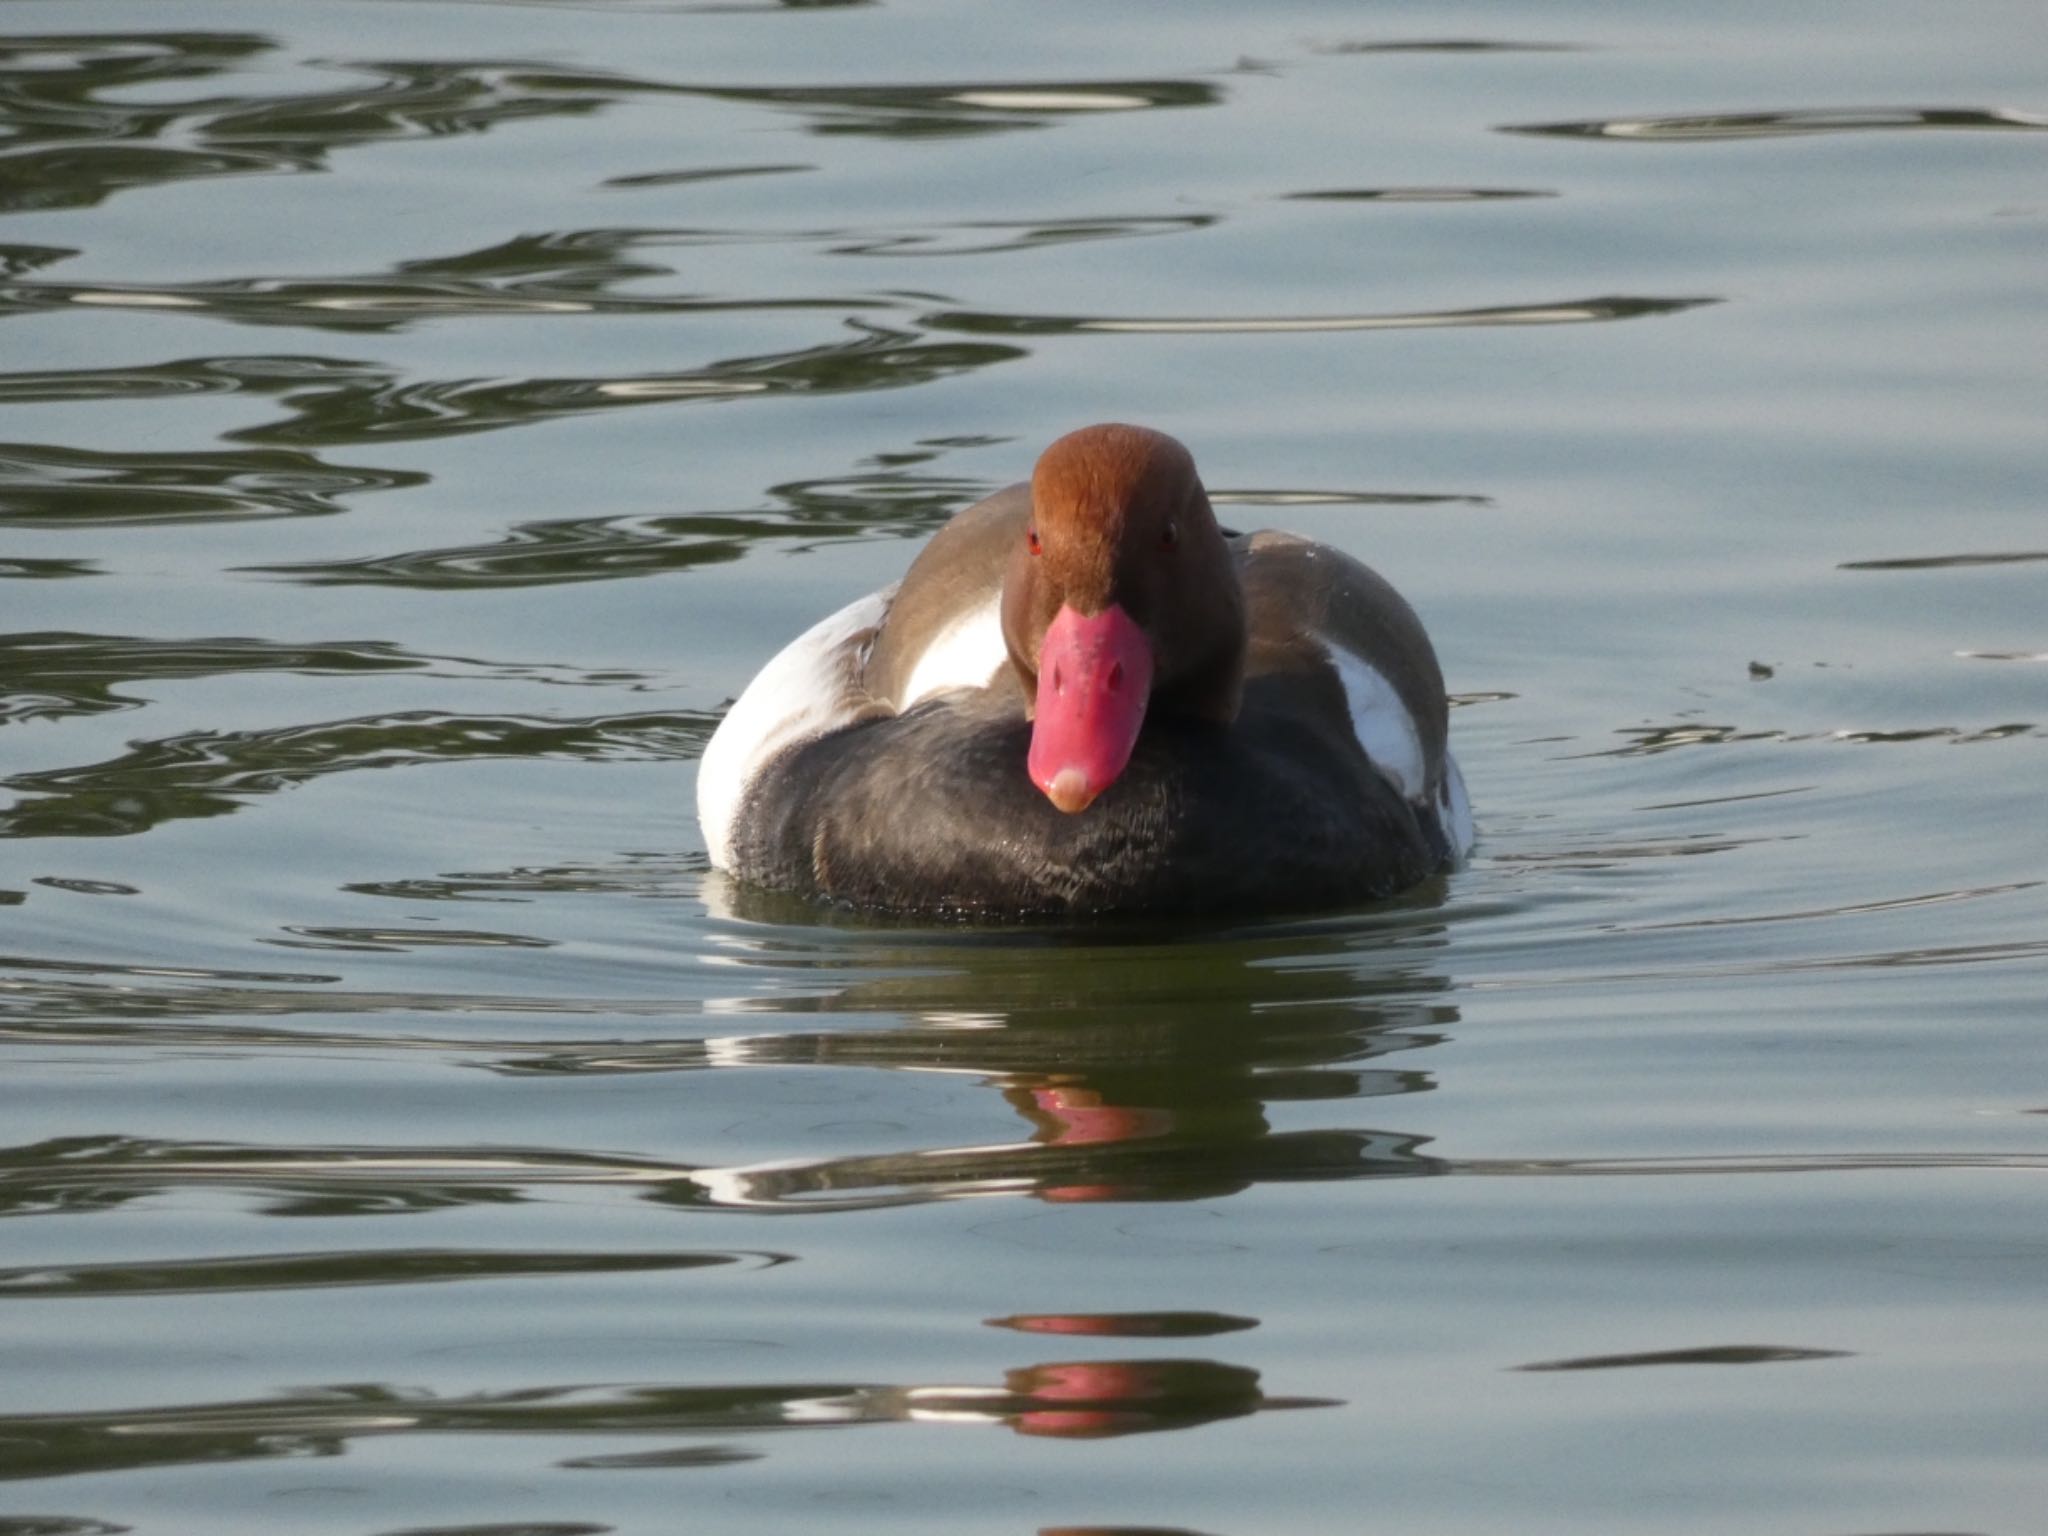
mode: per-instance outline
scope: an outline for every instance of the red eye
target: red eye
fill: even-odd
[[[1173,551],[1177,546],[1178,536],[1176,523],[1168,522],[1164,526],[1160,535],[1159,546],[1162,551]]]
[[[1038,532],[1034,526],[1027,531],[1027,547],[1030,554],[1034,556],[1040,555],[1042,551],[1041,539]]]

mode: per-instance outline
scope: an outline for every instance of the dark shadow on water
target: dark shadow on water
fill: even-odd
[[[982,221],[921,223],[912,229],[850,232],[825,247],[834,256],[905,258],[980,256],[1037,251],[1056,245],[1156,237],[1198,232],[1220,224],[1219,215],[1191,214],[1007,221]]]
[[[705,1251],[639,1252],[510,1251],[486,1249],[373,1249],[224,1256],[199,1259],[55,1265],[0,1269],[0,1301],[254,1292],[673,1271],[744,1264],[762,1268],[791,1260],[789,1255]]]
[[[128,188],[160,186],[195,177],[316,171],[338,150],[370,142],[479,132],[507,122],[595,113],[615,93],[524,88],[507,64],[488,62],[352,62],[325,67],[333,87],[274,95],[232,95],[239,74],[283,45],[263,33],[165,31],[18,37],[0,44],[0,94],[17,148],[0,189],[0,212],[91,207]],[[169,100],[162,86],[180,81],[191,84],[186,100]],[[148,103],[108,98],[152,86]]]
[[[987,1325],[1024,1333],[1066,1336],[1174,1338],[1207,1337],[1257,1328],[1259,1319],[1207,1312],[1146,1312],[1134,1313],[1022,1314],[985,1320]]]
[[[1628,1354],[1578,1357],[1519,1365],[1510,1369],[1523,1372],[1569,1372],[1688,1365],[1746,1365],[1850,1358],[1854,1352],[1831,1349],[1767,1345],[1721,1345]]]
[[[59,1515],[38,1515],[12,1516],[0,1515],[0,1536],[126,1536],[134,1527],[86,1518],[77,1518]]]
[[[124,190],[204,177],[303,173],[327,170],[336,154],[363,144],[484,132],[508,124],[586,116],[646,96],[694,96],[798,116],[810,133],[905,138],[956,137],[1048,126],[1064,118],[1104,112],[1216,106],[1224,99],[1217,85],[1175,79],[820,86],[697,84],[603,72],[536,69],[530,60],[341,59],[305,68],[307,90],[237,95],[251,67],[284,46],[267,34],[165,31],[20,37],[0,42],[0,96],[16,147],[0,190],[0,213],[91,207]],[[173,99],[164,86],[188,81],[185,99]],[[119,98],[151,86],[147,102]]]
[[[342,359],[265,355],[187,359],[154,366],[0,374],[0,401],[152,400],[181,395],[225,393],[279,397],[288,415],[224,435],[248,446],[232,452],[124,454],[0,444],[0,489],[10,496],[6,522],[29,526],[64,526],[59,518],[89,515],[103,524],[332,511],[339,496],[426,483],[423,473],[326,466],[309,449],[447,438],[623,407],[858,392],[908,387],[1024,357],[1021,347],[935,339],[846,318],[833,323],[837,339],[792,351],[719,360],[685,372],[615,377],[408,381],[387,370]],[[267,293],[252,307],[265,322],[300,323],[287,301]],[[373,306],[351,311],[350,325],[363,325]],[[830,299],[805,308],[845,309]]]
[[[1837,569],[1849,571],[1893,571],[1945,569],[2034,563],[2048,561],[2048,549],[2001,552],[1980,552],[1858,560],[1838,563]]]
[[[173,1191],[243,1191],[264,1216],[329,1218],[414,1214],[482,1206],[514,1207],[565,1189],[617,1189],[681,1210],[737,1209],[787,1215],[884,1209],[948,1198],[1031,1195],[1053,1202],[1211,1198],[1262,1181],[1428,1174],[1491,1179],[1810,1177],[1822,1174],[1944,1173],[1954,1175],[2048,1171],[2048,1154],[1977,1151],[1612,1158],[1450,1159],[1417,1154],[1428,1138],[1374,1132],[1304,1133],[1264,1157],[1244,1155],[1244,1136],[1228,1137],[1203,1161],[1184,1138],[1181,1158],[1134,1155],[1112,1138],[1068,1149],[1064,1156],[1033,1163],[1029,1144],[723,1168],[572,1151],[485,1146],[263,1147],[86,1135],[0,1149],[0,1218],[106,1212]],[[1311,1138],[1348,1155],[1316,1166],[1282,1160]],[[1111,1130],[1126,1140],[1147,1133],[1124,1117]]]
[[[1285,195],[1286,200],[1317,202],[1434,203],[1481,202],[1535,198],[1552,198],[1561,194],[1553,190],[1522,188],[1486,188],[1459,186],[1415,185],[1366,188],[1343,188],[1292,192]]]
[[[2032,735],[2038,729],[2034,722],[2008,721],[1976,726],[1934,725],[1887,729],[1843,727],[1816,731],[1792,732],[1776,728],[1746,729],[1734,723],[1691,721],[1623,728],[1613,733],[1625,738],[1625,745],[1574,755],[1584,757],[1628,757],[1651,756],[1682,748],[1715,747],[1759,742],[1794,743],[1909,744],[1936,741],[1970,746]]]
[[[897,1424],[933,1427],[994,1426],[1042,1439],[1091,1440],[1196,1427],[1270,1410],[1340,1406],[1330,1399],[1274,1397],[1264,1390],[1258,1370],[1197,1357],[1036,1363],[1009,1369],[997,1380],[962,1384],[835,1381],[669,1385],[590,1383],[454,1395],[373,1384],[334,1385],[266,1399],[68,1414],[0,1414],[0,1481],[273,1458],[341,1455],[356,1440],[388,1436],[479,1435],[619,1438],[753,1436],[761,1433]],[[714,1468],[762,1454],[713,1442],[553,1461],[552,1466],[583,1470]],[[543,1448],[535,1453],[536,1471],[550,1464]]]
[[[912,469],[937,455],[924,449],[892,455],[852,474],[773,484],[765,489],[766,507],[718,512],[583,517],[525,523],[489,543],[418,550],[362,559],[246,567],[312,585],[370,585],[420,589],[480,589],[621,579],[726,564],[773,545],[796,549],[856,538],[925,536],[990,489],[985,483]]]
[[[112,759],[77,767],[19,773],[0,781],[23,797],[0,812],[0,838],[131,836],[171,821],[231,814],[250,800],[338,772],[484,759],[683,760],[698,754],[715,721],[696,712],[647,712],[583,717],[491,716],[415,711],[247,731],[197,731],[145,742]]]
[[[1032,336],[1172,334],[1304,333],[1435,328],[1574,324],[1670,315],[1721,302],[1717,297],[1610,296],[1451,310],[1317,315],[1140,317],[1136,316],[1070,316],[958,310],[935,311],[919,318],[925,328],[981,335]]]
[[[314,676],[420,670],[435,666],[435,659],[411,655],[390,642],[343,642],[321,645],[279,645],[238,637],[168,640],[71,632],[22,632],[0,636],[0,724],[33,719],[48,720],[143,708],[147,699],[121,691],[123,685],[148,685],[162,681],[277,672]]]
[[[2008,109],[1958,108],[1883,108],[1862,109],[1830,108],[1709,114],[1692,114],[1503,125],[1499,131],[1518,134],[1647,142],[1686,142],[1802,136],[1896,130],[1962,130],[2037,131],[2048,127],[2048,116]]]
[[[68,558],[0,557],[0,579],[58,580],[102,574],[97,562],[91,560]]]
[[[1313,44],[1311,51],[1322,55],[1389,54],[1434,53],[1458,55],[1578,52],[1588,45],[1549,41],[1524,41],[1477,38],[1431,38],[1427,39],[1349,40]]]
[[[177,283],[19,281],[0,288],[0,317],[77,309],[122,309],[249,325],[365,334],[395,332],[425,321],[496,316],[689,315],[818,311],[835,316],[900,309],[904,301],[884,294],[802,295],[619,292],[616,285],[673,275],[672,266],[624,260],[621,253],[638,241],[685,246],[694,232],[671,230],[601,230],[527,237],[509,245],[449,258],[400,263],[393,271],[314,278],[245,277]],[[687,374],[677,380],[697,380],[706,392],[721,379],[717,374]],[[458,381],[438,389],[489,388],[488,381]],[[705,231],[702,243],[732,243],[734,237]],[[777,242],[818,243],[815,238],[777,236]],[[330,366],[341,372],[352,365],[335,359]]]
[[[582,71],[523,75],[522,84],[572,97],[614,90],[622,95],[677,93],[772,109],[799,115],[810,133],[822,135],[871,135],[902,139],[962,137],[1050,126],[1068,118],[1106,112],[1211,107],[1224,103],[1221,88],[1202,80],[1177,79],[1016,81],[1012,79],[888,85],[746,86],[661,83]]]
[[[219,451],[95,451],[34,444],[0,443],[0,527],[80,530],[253,518],[324,516],[340,513],[359,494],[426,484],[425,472],[333,465],[297,449],[259,448]]]

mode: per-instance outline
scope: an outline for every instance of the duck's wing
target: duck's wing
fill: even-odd
[[[934,536],[899,583],[856,600],[807,629],[766,663],[733,703],[700,758],[697,786],[698,813],[713,867],[729,868],[733,831],[753,788],[770,762],[794,747],[868,720],[892,715],[947,687],[984,687],[1008,664],[999,621],[1002,568],[1029,520],[1029,490],[1020,484],[961,511]]]
[[[861,672],[898,589],[894,586],[860,598],[817,623],[783,648],[758,672],[728,710],[699,760],[696,805],[711,862],[715,868],[729,868],[733,831],[750,792],[769,763],[791,748],[888,710],[868,695]]]
[[[986,687],[1008,668],[1001,623],[1002,587],[1009,562],[1030,521],[1030,487],[1021,483],[998,492],[955,515],[920,552],[900,584],[866,664],[864,682],[869,695],[899,713],[945,689]]]
[[[1411,607],[1382,576],[1339,550],[1295,535],[1262,530],[1238,544],[1249,635],[1247,675],[1295,672],[1334,676],[1352,730],[1369,759],[1416,807],[1430,809],[1454,852],[1461,855],[1471,843],[1470,816],[1460,775],[1447,747],[1448,708],[1440,666],[1424,628]]]

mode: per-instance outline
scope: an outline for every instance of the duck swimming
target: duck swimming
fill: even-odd
[[[746,881],[873,911],[1005,917],[1301,911],[1391,895],[1461,860],[1474,839],[1465,785],[1447,746],[1448,707],[1436,654],[1414,611],[1382,577],[1338,550],[1288,533],[1237,534],[1219,527],[1188,450],[1149,428],[1106,423],[1062,436],[1039,457],[1032,477],[959,512],[933,537],[900,581],[825,618],[771,659],[730,708],[699,763],[698,810],[712,865]]]

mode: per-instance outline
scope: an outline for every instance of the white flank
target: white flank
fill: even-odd
[[[862,699],[855,684],[866,653],[863,637],[881,623],[896,590],[893,586],[858,600],[817,623],[782,650],[757,674],[727,713],[701,757],[697,788],[698,814],[713,867],[728,868],[734,822],[747,791],[766,764],[784,750],[827,733],[852,718]]]
[[[1414,800],[1425,794],[1426,777],[1424,749],[1417,724],[1390,681],[1376,668],[1356,654],[1325,638],[1323,642],[1343,687],[1355,734],[1371,762],[1392,781],[1406,799]]]
[[[923,651],[912,671],[899,707],[905,711],[932,694],[952,688],[983,688],[1009,658],[1001,630],[1000,595],[995,594],[980,607],[964,613],[943,629]]]

